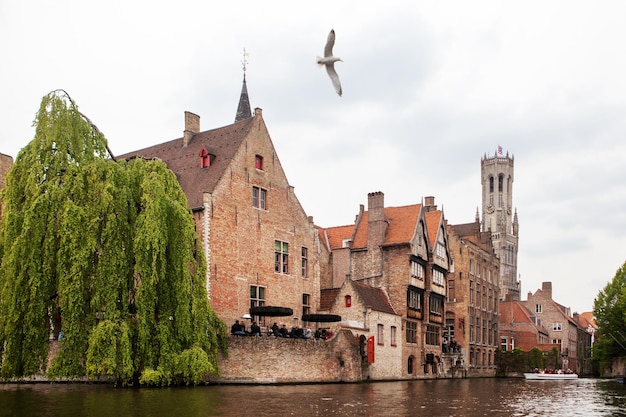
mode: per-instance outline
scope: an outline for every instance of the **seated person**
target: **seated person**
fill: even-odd
[[[261,335],[261,331],[260,327],[255,320],[254,322],[253,320],[251,327],[250,335],[260,337]]]
[[[279,336],[280,330],[279,332],[279,327],[275,321],[271,328],[271,333],[276,337],[281,337]]]
[[[234,324],[231,327],[231,334],[234,335],[246,335],[245,328],[245,326],[244,325],[239,323],[239,320],[236,320]]]
[[[312,337],[312,332],[310,328],[308,326],[304,331],[303,338],[306,339],[311,339]]]

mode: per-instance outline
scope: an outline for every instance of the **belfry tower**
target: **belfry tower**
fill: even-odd
[[[493,157],[484,156],[481,160],[482,206],[482,220],[481,227],[483,232],[491,232],[494,249],[500,260],[500,277],[501,299],[504,299],[506,294],[510,294],[512,300],[520,301],[520,283],[517,278],[518,233],[519,229],[517,211],[513,207],[512,201],[514,174],[514,157],[506,153],[506,156],[502,156],[502,148],[500,146]]]

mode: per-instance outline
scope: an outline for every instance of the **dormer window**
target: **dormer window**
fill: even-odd
[[[206,168],[210,166],[211,162],[211,156],[204,146],[200,151],[199,154],[201,160],[200,164],[201,168]]]
[[[255,158],[255,168],[258,170],[263,170],[263,157],[260,155],[256,155]]]

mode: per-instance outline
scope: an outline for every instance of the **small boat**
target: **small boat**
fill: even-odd
[[[578,375],[574,373],[548,373],[534,372],[532,373],[524,373],[524,377],[528,380],[568,380],[577,379]]]

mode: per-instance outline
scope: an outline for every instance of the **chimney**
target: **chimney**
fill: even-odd
[[[433,196],[429,196],[425,197],[425,203],[424,208],[426,212],[432,212],[437,210],[437,206],[433,203],[435,202],[435,197]]]
[[[187,147],[189,143],[195,134],[200,132],[200,116],[197,115],[188,111],[185,111],[185,127],[183,139],[183,147]]]
[[[384,192],[374,192],[368,194],[368,247],[377,248],[383,244],[385,240],[385,235],[387,223],[384,214]]]
[[[542,291],[546,293],[549,298],[552,299],[552,283],[550,282],[543,282],[542,285]]]

